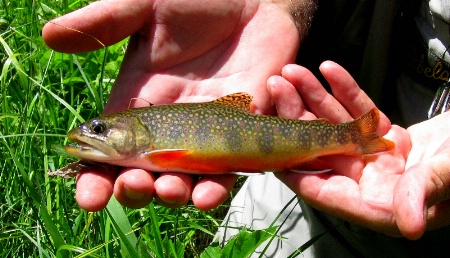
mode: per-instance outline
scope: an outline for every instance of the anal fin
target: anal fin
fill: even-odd
[[[330,172],[332,169],[313,170],[291,170],[293,169],[289,170],[289,171],[302,174],[318,174]]]
[[[315,174],[324,173],[328,172],[332,170],[328,164],[323,161],[319,159],[314,159],[312,160],[306,161],[296,165],[288,170],[292,172],[306,174]]]

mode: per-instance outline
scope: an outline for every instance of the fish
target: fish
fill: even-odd
[[[65,146],[65,152],[82,160],[109,164],[117,166],[139,168],[154,172],[165,172],[169,171],[193,174],[262,173],[266,172],[291,171],[300,172],[304,170],[303,165],[319,157],[339,154],[357,156],[371,155],[392,150],[395,146],[393,142],[376,134],[379,118],[379,110],[375,108],[351,122],[334,124],[325,119],[309,120],[297,120],[250,113],[250,106],[253,97],[246,93],[234,93],[209,102],[195,103],[179,103],[163,105],[152,105],[140,108],[135,108],[101,116],[87,121],[68,132],[68,139],[75,143]]]

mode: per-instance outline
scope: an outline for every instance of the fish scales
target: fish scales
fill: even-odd
[[[136,109],[132,109],[91,120],[69,134],[69,138],[80,143],[82,147],[67,146],[66,150],[71,154],[81,158],[123,166],[139,167],[155,171],[177,171],[191,173],[211,173],[277,171],[289,169],[297,169],[302,163],[321,156],[337,154],[364,155],[392,149],[393,143],[375,134],[378,121],[378,110],[372,110],[362,117],[352,122],[335,125],[324,120],[302,121],[269,116],[256,115],[249,112],[250,95],[244,94],[233,94],[208,103],[188,103],[154,106]],[[100,123],[103,127],[100,133],[92,133]],[[102,138],[102,144],[98,143],[95,137]],[[120,145],[127,146],[122,149]]]
[[[266,153],[291,151],[291,148],[315,151],[314,148],[319,148],[336,143],[339,145],[351,142],[356,143],[355,139],[351,139],[351,134],[340,133],[346,130],[343,125],[342,130],[334,125],[328,124],[288,120],[280,120],[273,117],[253,115],[233,108],[223,108],[220,104],[210,103],[205,105],[172,105],[168,108],[164,107],[160,109],[154,108],[152,113],[144,112],[134,113],[135,116],[139,117],[148,128],[155,136],[154,149],[189,149],[195,146],[200,150],[206,151],[248,153],[262,152]]]

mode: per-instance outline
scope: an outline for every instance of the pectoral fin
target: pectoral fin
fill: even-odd
[[[195,174],[222,174],[225,172],[229,172],[229,169],[222,165],[227,163],[222,160],[213,159],[203,154],[199,154],[199,153],[192,150],[182,149],[165,149],[163,150],[157,150],[146,153],[146,158],[154,165],[166,171],[181,172]]]
[[[156,150],[146,153],[148,159],[153,162],[157,162],[154,164],[161,162],[175,160],[180,159],[192,153],[192,151],[185,149],[165,149],[163,150]]]

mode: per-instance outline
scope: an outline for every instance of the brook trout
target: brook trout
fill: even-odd
[[[154,105],[142,108],[131,109],[89,120],[68,132],[68,138],[78,144],[65,146],[66,152],[83,160],[105,163],[119,166],[140,168],[156,172],[173,171],[196,174],[219,174],[237,172],[273,172],[285,170],[301,171],[303,163],[318,157],[337,154],[354,155],[367,155],[394,149],[394,143],[375,134],[379,119],[379,111],[375,108],[354,121],[335,125],[324,119],[308,121],[285,119],[277,117],[252,114],[250,108],[251,96],[245,93],[235,93],[210,102],[198,103],[182,103],[166,105]]]

